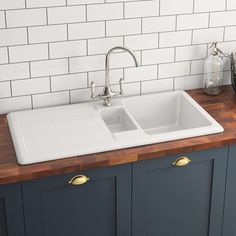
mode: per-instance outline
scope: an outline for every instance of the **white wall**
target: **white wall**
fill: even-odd
[[[162,0],[146,1],[130,0],[0,0],[0,114],[15,110],[26,109],[79,102],[89,99],[90,94],[89,83],[94,80],[100,87],[104,82],[104,62],[105,54],[111,47],[121,45],[126,46],[135,51],[141,66],[137,69],[133,66],[133,62],[127,54],[118,53],[111,56],[111,80],[113,84],[117,84],[120,77],[124,76],[125,80],[124,88],[126,95],[132,95],[169,90],[197,88],[202,86],[203,61],[206,57],[209,45],[213,41],[219,41],[220,48],[227,52],[236,51],[236,0]],[[225,71],[224,84],[229,82],[229,73]]]

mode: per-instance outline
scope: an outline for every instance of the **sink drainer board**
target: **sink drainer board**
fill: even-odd
[[[101,102],[93,102],[56,107],[16,112],[9,113],[7,117],[14,146],[19,164],[28,164],[58,159],[119,149],[186,138],[216,133],[223,132],[223,128],[199,105],[186,93],[182,91],[170,92],[123,98],[113,100],[113,106],[109,107],[103,107]]]

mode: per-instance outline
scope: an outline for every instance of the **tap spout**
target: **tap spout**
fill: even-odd
[[[134,59],[135,65],[137,68],[139,65],[137,59],[134,53],[129,49],[125,47],[121,46],[116,46],[118,47],[114,47],[110,49],[106,55],[105,64],[105,85],[106,87],[110,87],[110,83],[109,72],[110,71],[109,64],[110,55],[115,51],[119,50],[123,50],[129,53],[132,57]]]

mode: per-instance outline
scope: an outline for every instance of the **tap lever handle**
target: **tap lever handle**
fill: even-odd
[[[95,82],[91,82],[91,98],[95,98],[96,97],[95,92],[95,86],[96,88]]]
[[[120,87],[120,94],[123,95],[124,93],[123,89],[124,79],[122,78],[121,77],[119,81]]]

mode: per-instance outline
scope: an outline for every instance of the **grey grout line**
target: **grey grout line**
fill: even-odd
[[[3,25],[5,25],[5,29],[7,29],[7,21],[6,10],[3,11],[4,13],[5,24]]]
[[[31,63],[29,61],[29,78],[31,79],[32,78],[31,67]]]
[[[70,59],[69,57],[67,62],[68,64],[68,73],[69,75],[71,71],[70,64]]]
[[[225,43],[225,35],[226,27],[224,27],[223,34],[223,40]]]
[[[193,0],[193,8],[192,12],[194,15],[195,11],[194,13],[195,9],[195,0]]]
[[[33,95],[30,95],[31,99],[31,108],[34,109],[33,102]]]
[[[7,45],[6,49],[7,47],[7,51],[8,63],[6,64],[10,64],[10,56],[9,47]]]
[[[211,13],[209,11],[208,15],[209,13],[208,22],[208,28],[210,28],[210,23],[211,17]]]
[[[177,14],[175,17],[175,31],[177,31],[177,22],[178,24]]]
[[[46,25],[49,25],[48,14],[48,8],[46,8]]]
[[[126,12],[125,11],[125,2],[123,2],[123,19],[125,19]]]
[[[86,23],[88,20],[88,7],[89,6],[85,5],[85,13]]]
[[[49,76],[49,84],[50,92],[52,92],[52,83],[51,76]],[[47,77],[46,76],[46,78],[47,78]]]
[[[10,92],[12,98],[13,96],[12,85],[12,81],[10,81]]]

